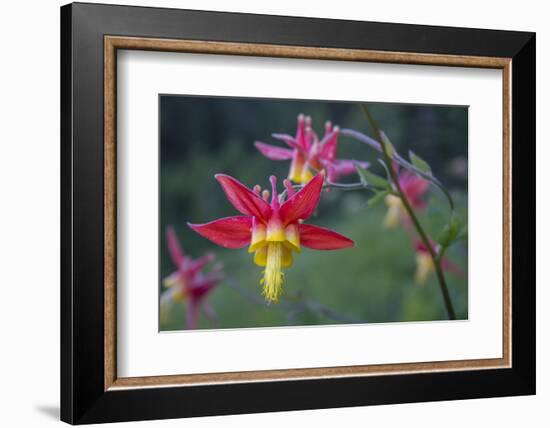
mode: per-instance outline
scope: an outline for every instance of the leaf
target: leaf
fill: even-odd
[[[387,191],[378,191],[380,192],[376,192],[374,196],[368,200],[368,207],[373,207],[380,203],[385,197],[389,192]]]
[[[457,236],[456,239],[456,240],[460,240],[467,239],[468,237],[468,225],[466,224],[460,231]]]
[[[442,230],[437,239],[438,243],[444,248],[450,246],[456,239],[460,231],[461,233],[462,220],[457,214],[453,214],[449,222]]]
[[[389,185],[386,179],[371,172],[367,169],[363,168],[359,166],[356,166],[356,169],[361,181],[364,185],[368,185],[374,187],[384,189],[388,189]]]
[[[415,154],[412,150],[409,150],[409,157],[411,161],[412,164],[419,170],[427,174],[432,175],[432,171],[430,165],[424,160],[420,157]]]
[[[393,159],[394,155],[395,155],[396,151],[393,145],[387,136],[383,131],[380,131],[380,134],[382,142],[382,147],[386,154],[390,159]]]

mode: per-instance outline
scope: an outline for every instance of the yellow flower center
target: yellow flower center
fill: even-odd
[[[267,255],[265,269],[263,273],[264,275],[260,282],[263,286],[263,293],[267,301],[273,301],[277,303],[282,291],[282,287],[284,280],[284,273],[282,272],[283,262],[283,256],[284,250],[282,242],[269,242],[267,245]]]
[[[167,277],[163,281],[163,285],[167,288],[173,289],[172,294],[171,292],[171,297],[173,301],[183,301],[187,296],[187,292],[186,294],[187,287],[185,283],[184,279],[178,272],[174,272],[174,273]]]
[[[303,169],[302,172],[300,179],[298,182],[300,184],[307,184],[313,177],[313,175],[310,170],[307,164],[306,164]]]
[[[265,268],[263,272],[263,277],[260,282],[263,286],[263,294],[268,302],[274,301],[276,304],[281,294],[284,277],[283,269],[291,266],[293,262],[293,251],[297,253],[301,252],[300,245],[300,238],[297,224],[289,224],[285,228],[278,217],[274,217],[268,222],[267,226],[260,222],[255,221],[252,230],[252,235],[251,244],[248,250],[250,253],[254,253],[254,263]]]
[[[292,161],[289,173],[288,179],[296,183],[301,184],[306,184],[314,177],[310,170],[308,163],[304,158],[303,155],[297,155]]]

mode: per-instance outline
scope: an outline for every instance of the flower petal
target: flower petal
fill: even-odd
[[[338,136],[339,131],[337,128],[336,130],[326,133],[322,140],[320,144],[321,148],[320,157],[331,161],[335,159],[336,155]]]
[[[207,274],[194,281],[190,290],[192,297],[196,300],[202,298],[218,285],[219,282],[223,279],[223,275],[220,273],[216,273],[211,275]]]
[[[310,152],[314,145],[318,144],[319,143],[319,139],[317,135],[312,129],[309,125],[308,127],[306,127],[305,133],[303,141],[303,146],[306,152]]]
[[[168,276],[164,278],[162,282],[165,288],[179,288],[175,286],[181,286],[181,282],[180,277],[181,279],[181,274],[179,270],[177,270]]]
[[[281,266],[286,268],[292,266],[293,262],[293,258],[292,251],[291,249],[285,246],[284,245],[282,250],[283,252],[282,257]]]
[[[311,216],[318,205],[324,180],[324,174],[318,174],[313,178],[301,189],[286,201],[283,204],[280,209],[281,218],[285,226],[300,219],[305,220]]]
[[[278,215],[272,216],[267,225],[266,242],[283,242],[286,240],[285,229]]]
[[[285,134],[274,133],[272,136],[275,139],[282,141],[288,145],[290,147],[294,149],[302,149],[301,145],[297,142],[297,140],[289,135]]]
[[[257,250],[256,251],[254,255],[254,263],[259,266],[265,267],[267,263],[267,245],[261,247]]]
[[[300,245],[300,236],[298,226],[297,224],[290,224],[285,228],[285,232],[286,242],[291,248],[298,252],[302,251],[301,250]]]
[[[425,208],[425,202],[423,199],[424,194],[426,193],[429,187],[429,182],[417,176],[413,173],[407,171],[401,173],[399,179],[401,187],[408,199],[415,208]]]
[[[301,183],[304,168],[306,167],[306,161],[304,155],[299,150],[295,150],[292,159],[288,179],[296,183]]]
[[[199,312],[200,306],[192,299],[187,300],[186,317],[186,326],[188,330],[196,329],[198,326],[199,316]]]
[[[257,149],[266,157],[272,160],[287,160],[292,158],[293,154],[293,150],[279,147],[271,145],[256,141],[254,144]]]
[[[216,174],[215,177],[220,183],[227,197],[237,210],[243,214],[257,217],[264,221],[269,218],[271,211],[269,204],[237,180],[225,174]]]
[[[177,287],[174,287],[167,290],[163,291],[161,295],[160,296],[160,306],[162,307],[166,307],[170,305],[175,301],[179,301],[183,300],[183,295],[182,297],[181,289]]]
[[[422,285],[426,282],[429,277],[434,270],[434,266],[431,257],[428,253],[417,252],[416,256],[417,268],[415,275],[415,280],[417,284]]]
[[[200,271],[209,263],[215,260],[215,257],[214,253],[208,253],[203,256],[191,261],[189,264],[188,269],[188,274],[190,275],[194,275]]]
[[[384,200],[388,208],[387,214],[384,219],[384,224],[386,228],[391,229],[395,228],[399,223],[400,219],[403,217],[402,214],[404,209],[400,198],[396,196],[392,195],[386,195]]]
[[[266,225],[256,219],[256,217],[253,217],[252,226],[252,230],[250,246],[248,250],[251,253],[256,251],[257,249],[266,244]]]
[[[334,168],[338,175],[347,175],[355,173],[357,172],[356,166],[359,166],[363,168],[367,168],[370,164],[367,162],[358,161],[350,159],[337,159],[333,161],[332,166]]]
[[[245,246],[250,243],[251,235],[252,219],[247,216],[233,216],[219,219],[205,224],[194,224],[188,223],[188,226],[204,237],[221,246],[227,248],[240,248]]]
[[[311,171],[311,164],[308,162],[306,162],[303,169],[302,168],[302,173],[299,181],[298,182],[302,184],[307,184],[313,177],[313,175]]]
[[[332,230],[312,225],[304,224],[299,224],[299,228],[301,244],[306,247],[318,250],[332,250],[345,248],[354,246],[355,245],[354,241]]]
[[[166,236],[168,251],[171,258],[174,264],[179,268],[185,260],[184,252],[180,245],[175,231],[173,226],[168,226],[166,230]]]
[[[465,274],[463,270],[458,266],[453,263],[448,259],[445,257],[441,260],[443,270],[447,271],[456,275],[462,278]]]

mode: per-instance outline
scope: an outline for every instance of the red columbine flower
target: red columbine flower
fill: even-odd
[[[422,241],[418,241],[415,243],[416,261],[417,267],[415,276],[415,280],[417,284],[421,285],[425,283],[429,277],[435,270],[434,265],[428,248]],[[457,275],[462,275],[463,273],[460,269],[452,263],[444,256],[441,262],[441,266],[444,271],[448,271]],[[442,247],[433,241],[429,242],[437,255]]]
[[[215,319],[215,314],[211,306],[205,299],[210,292],[214,289],[223,278],[222,268],[220,264],[216,265],[209,273],[202,273],[204,267],[215,259],[214,253],[209,253],[199,258],[194,260],[185,255],[179,243],[174,229],[170,226],[166,231],[167,244],[170,257],[177,270],[163,280],[163,285],[168,289],[161,295],[161,305],[164,305],[171,301],[177,301],[186,300],[187,304],[187,329],[193,329],[197,327],[199,316],[199,311],[201,306],[210,320]]]
[[[427,207],[424,195],[428,192],[429,182],[410,171],[406,170],[402,170],[399,174],[399,184],[404,194],[411,205],[413,209],[423,210]],[[385,202],[388,207],[388,211],[384,221],[386,227],[393,228],[402,220],[407,227],[411,222],[406,212],[400,197],[393,195],[386,195]]]
[[[262,154],[272,160],[292,160],[288,178],[296,183],[305,184],[312,178],[315,172],[325,171],[330,181],[337,181],[339,177],[356,173],[356,164],[366,168],[369,163],[336,158],[339,130],[338,126],[332,126],[331,122],[326,122],[324,136],[321,141],[311,127],[311,118],[300,114],[298,118],[298,125],[295,138],[285,134],[273,134],[273,137],[286,143],[291,149],[271,145],[255,141],[255,145]]]
[[[306,185],[296,193],[288,180],[284,180],[288,198],[283,202],[277,192],[275,176],[271,176],[272,195],[271,204],[267,203],[270,191],[264,190],[262,199],[258,185],[252,191],[235,179],[227,175],[218,174],[214,177],[219,181],[226,195],[235,208],[245,215],[222,218],[205,224],[188,224],[191,228],[204,237],[225,248],[239,248],[249,245],[248,251],[254,254],[254,263],[265,268],[261,282],[266,300],[277,302],[281,292],[284,279],[283,268],[291,266],[293,259],[293,252],[299,253],[302,245],[309,248],[320,250],[334,250],[353,246],[355,242],[329,229],[301,223],[312,215],[318,204],[323,185],[324,178],[322,174],[317,175]]]

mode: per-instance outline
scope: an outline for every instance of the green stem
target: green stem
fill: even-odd
[[[378,127],[373,117],[367,108],[363,104],[363,109],[379,142],[380,142],[384,159],[392,181],[403,204],[414,226],[422,241],[428,250],[435,268],[438,281],[448,315],[449,319],[453,320],[457,319],[455,313],[441,265],[442,258],[438,256],[430,241],[426,232],[425,232],[400,185],[399,179],[397,173],[393,167],[392,159],[388,153],[388,149],[385,144]]]
[[[408,200],[401,189],[397,177],[394,177],[395,173],[394,171],[392,177],[400,196],[402,202],[405,208],[424,244],[428,250],[435,268],[438,281],[443,297],[449,319],[454,320],[456,319],[456,315],[452,303],[442,268],[441,263],[442,258],[437,255],[426,233],[422,227],[411,206]]]
[[[362,182],[348,183],[347,183],[326,182],[324,186],[326,188],[333,188],[343,190],[360,190],[369,189],[374,190],[375,188],[366,184],[360,183]]]

